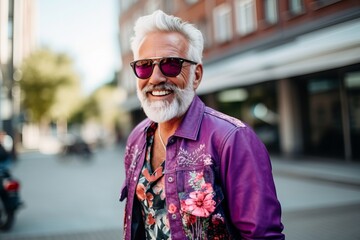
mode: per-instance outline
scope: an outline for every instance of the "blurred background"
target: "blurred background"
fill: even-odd
[[[49,236],[70,239],[115,239],[121,237],[123,204],[117,202],[123,175],[122,161],[124,142],[131,129],[145,117],[136,96],[136,80],[128,63],[133,60],[129,40],[135,20],[140,16],[161,9],[195,24],[202,32],[205,38],[204,61],[204,76],[197,93],[207,105],[244,121],[252,126],[271,154],[275,179],[284,214],[285,232],[289,239],[360,239],[360,232],[356,224],[360,219],[360,0],[108,0],[104,1],[86,0],[0,0],[0,130],[8,137],[3,142],[11,152],[11,167],[14,174],[22,183],[21,195],[26,206],[18,212],[15,227],[9,232],[0,234],[5,239],[45,239]]]

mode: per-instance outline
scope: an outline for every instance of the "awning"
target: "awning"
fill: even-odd
[[[274,48],[262,51],[251,51],[218,61],[204,66],[204,74],[202,82],[199,87],[198,94],[204,94],[228,88],[240,86],[244,86],[270,80],[282,79],[343,66],[360,62],[360,22],[359,19],[333,26],[300,36],[293,41]]]

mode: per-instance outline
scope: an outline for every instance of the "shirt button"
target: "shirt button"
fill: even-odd
[[[173,213],[171,217],[173,217],[171,218],[175,220],[177,217],[175,213],[174,214]]]
[[[134,181],[138,180],[137,179],[137,177],[134,177]]]
[[[169,178],[168,176],[168,182],[171,183],[174,181],[174,178],[170,176]]]

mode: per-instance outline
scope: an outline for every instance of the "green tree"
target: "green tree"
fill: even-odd
[[[91,95],[86,98],[79,107],[77,112],[75,112],[69,120],[69,126],[73,127],[90,123],[94,126],[101,128],[104,132],[112,134],[127,133],[130,126],[130,117],[128,113],[121,108],[121,102],[125,100],[126,96],[126,92],[122,89],[117,86],[117,81],[118,73],[115,73],[112,79],[108,82],[99,87],[91,93]]]
[[[78,107],[72,114],[69,119],[69,124],[72,125],[79,125],[83,124],[88,120],[92,118],[97,118],[99,114],[99,108],[98,103],[94,97],[93,96],[89,96],[81,102],[81,103]]]
[[[29,56],[24,62],[21,69],[22,71],[22,78],[20,82],[20,86],[22,90],[22,106],[27,113],[31,122],[38,123],[51,120],[58,120],[61,118],[67,118],[71,113],[70,109],[74,109],[78,101],[80,88],[78,76],[74,70],[72,60],[66,54],[53,52],[48,49],[40,49]],[[63,100],[68,101],[70,98],[73,104],[66,104]],[[67,97],[64,98],[64,89],[66,89]],[[62,101],[59,95],[61,95]]]

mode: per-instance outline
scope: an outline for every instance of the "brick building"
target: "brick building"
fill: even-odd
[[[135,20],[142,15],[149,14],[158,8],[195,24],[202,32],[205,38],[204,61],[204,76],[197,93],[211,107],[243,120],[252,126],[271,152],[287,155],[298,155],[332,157],[341,161],[360,161],[360,0],[172,0],[123,0],[119,3],[121,7],[120,24],[120,36],[123,67],[122,73],[119,77],[119,84],[128,91],[128,99],[123,105],[132,115],[134,125],[144,118],[139,102],[136,98],[136,81],[128,64],[132,59],[129,40]]]

